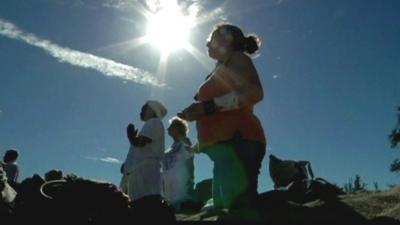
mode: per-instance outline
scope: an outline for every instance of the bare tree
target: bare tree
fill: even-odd
[[[352,177],[351,179],[350,177],[348,182],[344,184],[343,188],[344,192],[348,193],[352,193],[353,191],[353,182]]]
[[[356,191],[365,191],[366,189],[367,184],[362,181],[361,176],[357,174],[355,177],[354,183],[354,187],[353,190]]]
[[[354,179],[350,177],[348,182],[344,184],[343,188],[342,188],[344,192],[349,193],[353,193],[357,191],[366,191],[366,188],[367,184],[363,182],[361,176],[357,174],[356,174]]]
[[[378,182],[373,182],[374,187],[375,191],[375,192],[379,192],[380,190],[379,189]]]

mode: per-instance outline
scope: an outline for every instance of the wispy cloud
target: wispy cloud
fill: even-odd
[[[198,19],[197,19],[199,24],[211,21],[220,20],[227,20],[226,16],[224,15],[224,11],[222,7],[217,7],[219,8],[216,8],[211,11],[199,14]]]
[[[107,7],[121,9],[126,9],[127,7],[131,7],[138,3],[138,1],[136,0],[104,0],[104,3],[103,1],[102,6]]]
[[[183,13],[188,16],[194,18],[200,23],[221,19],[225,20],[226,18],[222,7],[216,7],[212,8],[208,6],[207,7],[207,3],[212,1],[196,0],[104,0],[102,5],[105,7],[109,7],[114,8],[125,11],[134,9],[135,10],[146,10],[149,12],[154,13],[161,9],[165,8],[172,5],[178,5]],[[146,12],[141,12],[145,15],[146,15]]]
[[[162,85],[156,80],[152,74],[144,70],[120,63],[88,53],[86,53],[60,46],[48,40],[42,39],[31,33],[26,32],[20,29],[14,24],[6,20],[0,19],[0,35],[16,40],[24,42],[28,44],[42,49],[61,62],[70,64],[76,66],[93,69],[107,76],[119,78],[143,84],[149,84],[158,86]]]
[[[221,19],[226,19],[224,15],[224,11],[223,7],[213,7],[208,4],[212,1],[196,0],[186,0],[182,1],[174,0],[176,1],[166,0],[160,0],[156,1],[152,0],[147,0],[145,1],[149,4],[154,4],[160,8],[164,7],[163,4],[165,5],[168,4],[172,4],[169,2],[176,2],[180,7],[183,12],[184,13],[191,17],[195,18],[199,23]]]
[[[86,156],[88,157],[83,157],[86,159],[95,161],[99,161],[107,163],[120,164],[122,164],[122,162],[118,159],[111,157],[103,157],[105,158],[100,157],[96,157]]]

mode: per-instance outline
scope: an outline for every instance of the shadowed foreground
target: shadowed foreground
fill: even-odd
[[[282,200],[278,193],[267,192],[260,195],[260,214],[258,222],[269,224],[400,224],[400,186],[387,191],[383,192],[362,192],[351,194],[341,195],[337,200],[327,201],[326,202],[319,200],[307,203],[302,205]],[[204,212],[201,213],[192,215],[177,214],[177,220],[186,221],[222,221],[233,222],[238,221],[234,218],[227,216],[208,215]]]
[[[150,223],[162,221],[164,223],[214,221],[231,223],[240,221],[242,223],[250,218],[251,222],[276,225],[285,224],[391,224],[400,225],[400,187],[396,187],[388,191],[382,192],[358,192],[351,194],[341,195],[337,197],[314,201],[303,204],[297,204],[289,201],[285,192],[271,191],[260,194],[258,201],[258,210],[230,214],[221,212],[217,215],[206,211],[199,212],[198,205],[193,205],[196,210],[191,213],[175,213],[172,207],[155,198],[144,198],[130,203],[128,197],[118,190],[115,185],[105,182],[93,181],[75,177],[68,177],[54,182],[52,181],[46,183],[40,176],[36,175],[23,181],[17,188],[18,193],[15,199],[8,204],[5,197],[0,203],[0,221],[15,224],[28,220],[32,223],[53,222],[61,219],[65,222],[73,224],[77,223],[90,224],[115,223],[122,223],[126,221],[145,221]],[[211,194],[205,192],[204,198]],[[2,196],[6,189],[3,185]]]

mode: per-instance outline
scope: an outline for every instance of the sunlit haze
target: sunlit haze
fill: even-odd
[[[172,8],[168,8],[162,9],[148,18],[147,33],[147,37],[149,42],[155,46],[163,53],[169,53],[175,50],[184,48],[187,43],[190,30],[194,25],[194,21],[189,17],[183,15],[179,8]]]

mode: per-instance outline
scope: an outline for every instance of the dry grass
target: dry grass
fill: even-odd
[[[342,201],[352,207],[353,209],[367,218],[370,219],[378,217],[383,216],[389,217],[400,221],[400,187],[396,187],[388,191],[382,192],[364,192],[355,194],[347,195],[342,196]]]
[[[381,192],[359,192],[340,196],[338,202],[326,203],[322,201],[315,201],[303,205],[289,204],[283,208],[271,213],[269,210],[263,210],[263,214],[267,215],[262,220],[266,222],[272,220],[271,224],[330,224],[328,223],[340,224],[348,222],[352,223],[365,222],[372,222],[372,224],[383,219],[386,221],[389,220],[391,224],[400,224],[400,186],[387,191]],[[195,215],[177,215],[177,220],[192,221],[210,221],[214,221],[218,219],[214,214],[204,218],[204,213],[200,213]],[[278,215],[284,215],[282,217]]]

